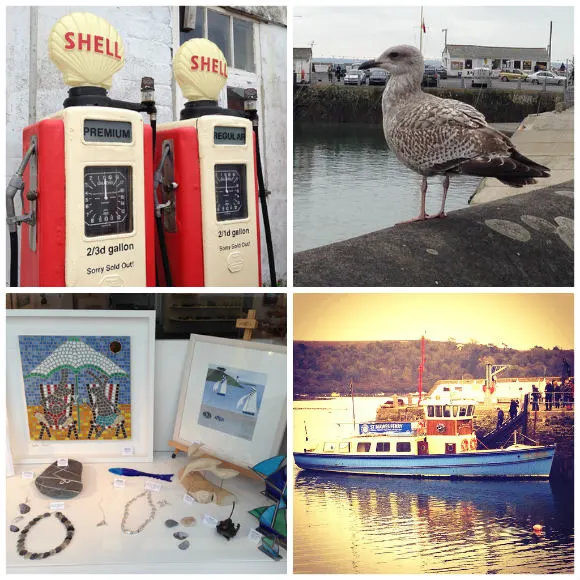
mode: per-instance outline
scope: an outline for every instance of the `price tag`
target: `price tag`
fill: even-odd
[[[67,467],[68,465],[68,459],[66,458],[59,458],[57,461],[57,466],[60,467]]]
[[[212,516],[208,514],[203,515],[203,520],[202,520],[205,525],[213,527],[217,526],[218,522],[218,520]]]
[[[255,529],[250,529],[250,530],[248,534],[248,538],[251,542],[255,544],[259,544],[263,536]]]
[[[134,447],[132,446],[126,446],[121,449],[121,455],[124,456],[130,456],[134,455]]]
[[[161,489],[161,483],[153,481],[146,481],[145,484],[145,489],[150,491],[159,492]]]
[[[51,502],[50,505],[50,509],[53,510],[64,510],[65,504],[64,502]]]
[[[193,497],[187,494],[186,493],[183,497],[184,504],[185,503],[189,505],[193,505],[195,502],[195,501]]]
[[[115,478],[113,482],[113,486],[116,488],[124,488],[125,486],[125,480],[121,478]]]
[[[34,477],[34,472],[32,471],[23,471],[21,474],[22,479],[33,479]]]

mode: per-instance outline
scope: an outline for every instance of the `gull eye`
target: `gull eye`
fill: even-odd
[[[389,52],[389,57],[393,58],[397,58],[399,55],[399,53],[397,52],[391,52],[390,54]]]

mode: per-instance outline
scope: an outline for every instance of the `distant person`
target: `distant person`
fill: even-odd
[[[553,394],[554,408],[559,409],[560,407],[560,403],[562,394],[561,389],[561,384],[559,384],[555,379],[553,382]]]
[[[561,379],[563,383],[571,376],[571,369],[569,364],[565,358],[563,358],[562,361],[562,368],[561,375],[562,373]]]
[[[498,413],[497,414],[497,421],[496,430],[500,429],[501,425],[502,426],[504,419],[504,413],[502,409],[498,407],[497,409]]]
[[[329,64],[328,69],[328,78],[330,83],[334,82],[333,81],[333,73],[332,66],[333,65]]]
[[[538,388],[534,385],[532,385],[532,411],[539,411],[539,407],[540,395]]]
[[[511,399],[509,410],[510,420],[512,420],[517,416],[518,412],[518,401],[514,399]]]
[[[546,385],[545,390],[545,410],[547,411],[551,411],[552,409],[552,405],[554,388],[552,383],[548,382]]]
[[[566,67],[564,63],[562,62],[559,70],[561,71],[559,72],[564,72],[566,71]]]
[[[301,82],[304,83],[305,81],[305,72],[303,68],[301,70]]]

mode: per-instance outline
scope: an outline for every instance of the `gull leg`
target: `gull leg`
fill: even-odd
[[[442,218],[447,217],[444,210],[446,199],[447,194],[449,186],[449,177],[446,173],[443,183],[443,193],[441,206],[440,211],[436,214],[428,216],[427,220],[428,219],[437,218]]]
[[[419,215],[415,218],[401,222],[399,222],[395,225],[398,225],[406,223],[410,223],[418,221],[423,221],[429,218],[426,213],[425,206],[426,202],[427,180],[426,176],[423,176],[422,180],[421,189],[421,209]]]

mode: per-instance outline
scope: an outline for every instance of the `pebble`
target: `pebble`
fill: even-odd
[[[179,549],[184,550],[188,549],[190,545],[189,541],[185,540],[186,541],[181,542],[178,546]]]
[[[169,519],[165,521],[165,526],[169,528],[175,527],[179,525],[178,522],[172,519]]]
[[[188,534],[184,532],[178,531],[173,534],[174,537],[179,540],[183,540],[187,538],[188,536]]]
[[[13,525],[10,525],[10,531],[15,532],[19,532],[20,530],[17,526]]]
[[[188,517],[183,517],[180,521],[180,522],[183,526],[190,527],[195,525],[196,524],[196,520],[194,517],[190,516]]]
[[[28,505],[24,503],[20,503],[19,506],[19,510],[21,514],[27,514],[32,509]]]

